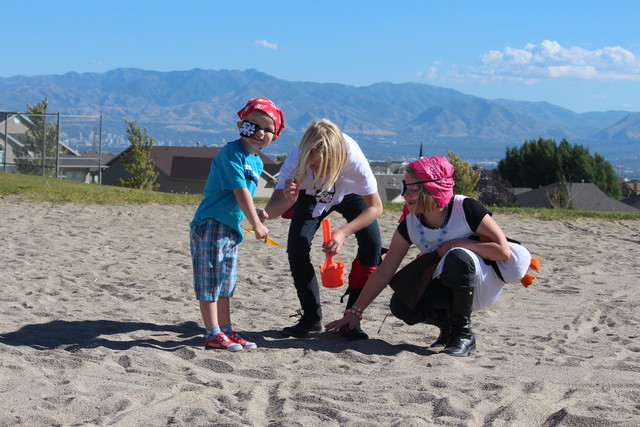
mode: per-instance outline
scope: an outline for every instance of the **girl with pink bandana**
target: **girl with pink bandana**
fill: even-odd
[[[430,347],[444,347],[441,352],[454,356],[468,356],[476,351],[476,339],[471,327],[471,312],[491,305],[499,296],[505,283],[517,283],[527,272],[531,259],[529,252],[520,245],[509,241],[488,210],[479,202],[466,196],[454,195],[454,168],[445,157],[435,156],[420,159],[409,164],[406,169],[403,181],[403,195],[405,199],[405,210],[382,263],[371,275],[358,299],[342,319],[327,324],[324,329],[331,331],[346,326],[350,328],[362,319],[364,310],[388,284],[395,290],[389,306],[393,314],[408,324],[425,323],[438,326],[441,334]],[[418,248],[421,256],[396,273],[398,268],[413,244]]]

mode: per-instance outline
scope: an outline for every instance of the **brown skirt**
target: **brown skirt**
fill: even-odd
[[[414,309],[419,300],[421,299],[432,277],[440,259],[436,250],[432,252],[422,255],[398,271],[392,279],[389,285],[396,293],[405,305],[410,309]]]

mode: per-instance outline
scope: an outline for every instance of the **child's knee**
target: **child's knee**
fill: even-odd
[[[453,249],[447,253],[443,265],[442,271],[440,278],[443,285],[447,287],[473,287],[475,283],[476,272],[476,268],[474,260],[468,252],[462,249]]]
[[[397,318],[403,321],[409,325],[413,325],[424,321],[424,315],[419,311],[410,309],[401,299],[395,292],[391,298],[389,305],[390,310],[393,315]]]

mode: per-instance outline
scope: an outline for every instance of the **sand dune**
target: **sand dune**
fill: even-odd
[[[26,202],[13,196],[0,199],[0,239],[2,250],[0,302],[0,425],[249,425],[310,426],[543,425],[547,426],[610,425],[640,425],[640,291],[640,222],[603,220],[550,221],[495,215],[508,235],[523,242],[543,263],[533,287],[509,286],[495,305],[473,315],[479,353],[466,359],[433,353],[427,346],[438,333],[429,325],[407,326],[388,314],[388,289],[366,312],[363,326],[372,339],[348,343],[335,333],[319,333],[306,340],[281,337],[280,329],[293,323],[298,306],[288,270],[285,249],[261,244],[248,235],[240,250],[239,282],[232,308],[234,323],[260,348],[236,353],[204,351],[200,316],[192,290],[188,230],[194,207],[150,205],[136,206],[96,206]],[[343,288],[322,289],[326,322],[341,317]],[[286,219],[269,222],[272,239],[286,242]],[[385,214],[382,219],[383,241],[388,242],[395,227],[397,214]],[[352,238],[344,250],[343,261],[350,263],[354,250]],[[318,235],[317,263],[323,262]]]

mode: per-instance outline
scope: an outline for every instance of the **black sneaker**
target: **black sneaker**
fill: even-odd
[[[296,324],[292,326],[283,328],[282,332],[284,336],[299,338],[306,338],[309,332],[317,332],[322,330],[322,325],[320,321],[313,321],[309,319],[302,316]]]

